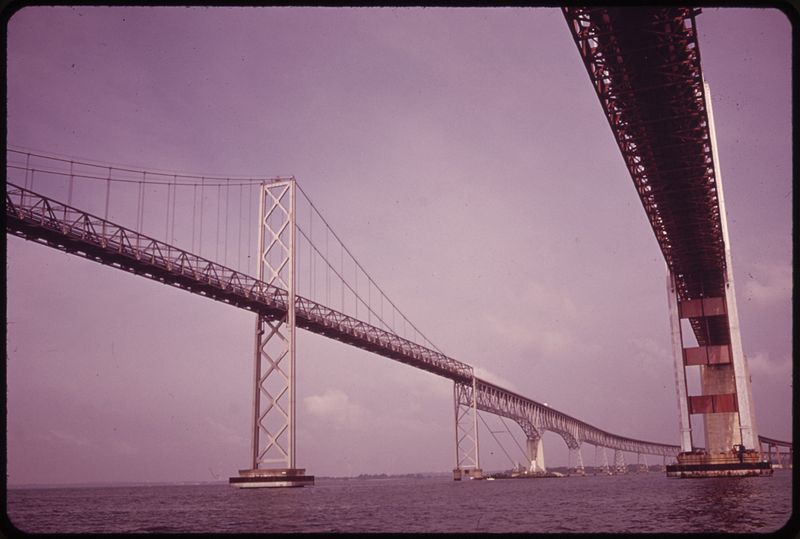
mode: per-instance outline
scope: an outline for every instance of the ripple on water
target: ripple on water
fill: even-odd
[[[449,478],[366,480],[320,480],[314,487],[284,490],[239,490],[226,485],[94,488],[9,489],[7,511],[12,523],[24,531],[39,533],[67,532],[144,533],[217,532],[444,532],[598,532],[613,533],[636,532],[772,532],[782,527],[791,515],[791,472],[778,470],[772,478],[724,478],[704,480],[669,479],[658,473],[618,477],[588,476],[580,478],[452,482]]]

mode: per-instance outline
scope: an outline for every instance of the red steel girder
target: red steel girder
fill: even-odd
[[[639,8],[566,7],[563,13],[632,178],[667,264],[677,277],[680,299],[691,299],[714,293],[724,286],[725,258],[705,97],[695,23],[696,10],[685,7]]]

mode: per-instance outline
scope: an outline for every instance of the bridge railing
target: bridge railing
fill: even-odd
[[[583,443],[629,452],[674,457],[680,452],[680,446],[650,442],[621,436],[602,430],[548,406],[480,379],[476,379],[478,392],[478,409],[490,412],[519,422],[527,422],[538,430],[555,432],[563,438],[569,447],[576,449]]]
[[[288,298],[285,290],[137,232],[7,182],[6,195],[6,226],[8,231],[93,260],[122,269],[226,303],[270,316],[279,316],[286,311]],[[471,381],[472,367],[397,335],[302,297],[296,297],[296,312],[298,326],[457,381]]]
[[[287,291],[237,271],[13,184],[6,183],[6,226],[8,232],[63,250],[248,310],[276,317],[286,312]],[[303,297],[296,297],[297,323],[300,327],[471,386],[474,375],[472,367],[419,344]],[[480,379],[476,379],[478,409],[511,419],[540,431],[549,430],[560,434],[571,448],[575,448],[584,443],[635,453],[674,456],[680,451],[679,446],[649,442],[612,434],[530,399]]]

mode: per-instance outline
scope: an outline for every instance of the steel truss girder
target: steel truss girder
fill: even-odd
[[[285,315],[289,302],[286,290],[160,241],[13,184],[6,183],[6,231],[17,236],[120,269],[274,319]],[[298,295],[295,300],[296,326],[453,380],[471,383],[472,367],[433,350]]]
[[[6,187],[6,232],[16,236],[172,286],[276,320],[286,315],[288,302],[287,291],[88,213],[7,182]],[[462,383],[472,384],[472,367],[395,335],[302,297],[296,297],[297,326]],[[478,379],[478,409],[509,418],[519,423],[528,436],[539,435],[551,425],[554,432],[571,432],[569,428],[557,428],[557,422],[544,412],[562,416],[565,423],[578,420],[531,400]],[[680,447],[635,440],[614,435],[587,425],[590,436],[571,438],[597,446],[636,452],[636,448],[649,447],[654,450],[639,452],[673,457]],[[772,440],[759,436],[759,440]]]
[[[717,293],[722,289],[726,260],[715,188],[715,164],[708,159],[711,154],[707,99],[704,90],[694,18],[697,12],[689,8],[604,8],[564,7],[563,13],[640,197],[644,208],[669,267],[676,275],[681,300]],[[682,228],[681,223],[692,216],[703,225],[694,228]],[[697,246],[687,253],[677,247],[684,244]],[[688,280],[699,273],[706,274],[702,279]],[[673,189],[681,189],[679,197],[669,192]]]
[[[599,429],[559,411],[480,379],[476,378],[477,398],[477,410],[489,412],[512,420],[518,423],[530,438],[539,438],[544,431],[554,432],[560,435],[571,450],[578,450],[583,443],[624,451],[674,457],[680,450],[679,446],[655,443],[619,436]]]

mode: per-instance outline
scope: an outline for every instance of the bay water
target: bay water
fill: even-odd
[[[769,478],[674,479],[657,472],[621,475],[455,482],[447,477],[359,479],[317,479],[315,486],[291,489],[237,489],[226,484],[84,487],[14,488],[7,489],[7,525],[31,533],[169,533],[204,532],[228,533],[251,532],[516,532],[539,533],[586,532],[640,533],[699,532],[764,533],[781,529],[792,515],[792,470],[778,470]]]

